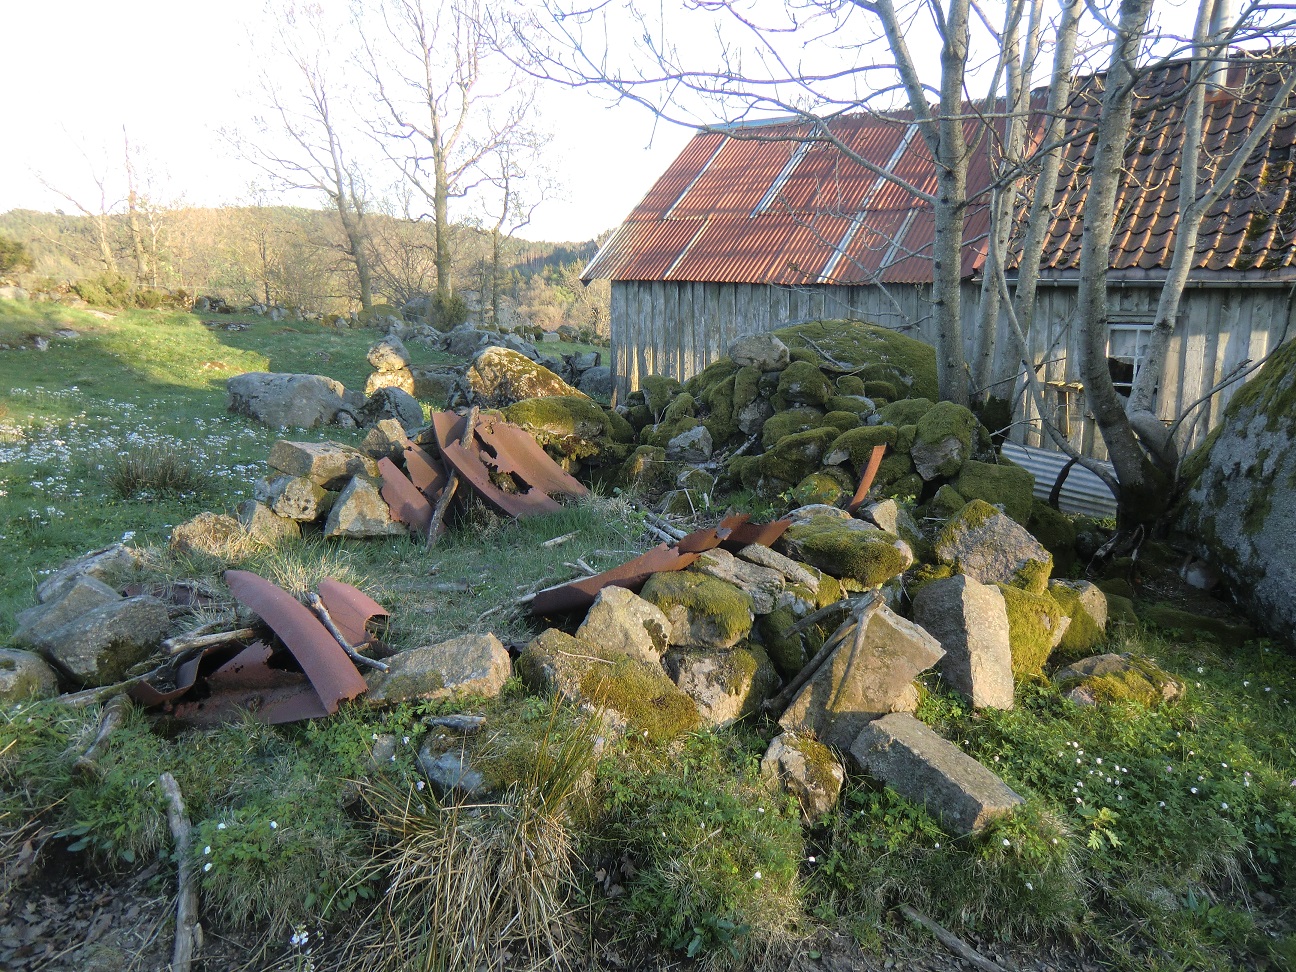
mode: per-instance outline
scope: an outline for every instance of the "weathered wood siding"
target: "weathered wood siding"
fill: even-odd
[[[935,326],[929,286],[852,287],[613,281],[611,296],[611,363],[620,395],[637,388],[643,375],[664,374],[684,380],[719,358],[735,338],[800,322],[828,318],[861,319],[890,327],[935,345]],[[1287,288],[1251,286],[1240,287],[1190,287],[1184,294],[1181,323],[1170,345],[1158,393],[1158,409],[1163,420],[1172,420],[1246,360],[1259,361],[1284,334],[1296,335]],[[1079,384],[1080,329],[1076,325],[1076,288],[1062,286],[1040,287],[1030,348],[1043,380],[1050,383],[1049,408],[1064,402],[1070,413],[1069,440],[1084,453],[1105,459],[1106,451],[1086,408],[1083,390],[1066,390],[1063,384]],[[1013,398],[1015,411],[1010,438],[1027,445],[1053,448],[1039,429],[1038,414],[1021,381],[1004,320],[999,321],[994,371],[999,396]],[[1151,287],[1118,287],[1111,291],[1110,312],[1113,322],[1146,320],[1154,312],[1159,291]],[[1185,451],[1197,445],[1217,422],[1233,390],[1232,386],[1197,410],[1180,428],[1180,445]],[[968,283],[963,288],[963,322],[968,360],[972,360],[980,288]]]

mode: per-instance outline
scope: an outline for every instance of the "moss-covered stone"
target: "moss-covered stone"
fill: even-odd
[[[924,563],[918,565],[907,575],[906,592],[911,600],[916,597],[917,593],[929,583],[954,576],[953,568],[947,564],[932,564]]]
[[[675,379],[667,376],[655,375],[649,375],[642,378],[640,390],[643,394],[646,405],[657,422],[679,393],[681,389],[680,383]]]
[[[1183,692],[1183,685],[1149,659],[1128,654],[1105,654],[1085,658],[1054,674],[1054,681],[1067,697],[1081,705],[1108,704],[1132,704],[1144,707],[1153,707],[1178,698]]]
[[[925,480],[953,476],[970,456],[979,424],[976,418],[968,408],[949,401],[940,401],[924,411],[915,423],[916,429],[910,451],[918,471]]]
[[[1007,515],[1024,526],[1029,522],[1033,505],[1034,476],[1028,471],[1004,459],[996,464],[970,460],[963,464],[953,485],[957,492],[968,500],[979,499],[1002,508]]]
[[[876,412],[876,407],[870,399],[859,396],[848,396],[839,394],[830,397],[825,403],[824,408],[831,412],[847,412],[855,415],[862,420]]]
[[[622,487],[630,490],[651,491],[668,486],[672,480],[674,464],[668,462],[664,448],[644,445],[637,448],[623,465],[620,480]]]
[[[931,409],[935,403],[929,398],[908,398],[893,401],[879,409],[878,415],[882,422],[896,426],[915,425],[927,411]]]
[[[1138,623],[1138,617],[1132,599],[1113,594],[1105,594],[1108,607],[1108,624],[1123,624],[1134,625]]]
[[[848,463],[853,473],[858,476],[866,465],[872,453],[873,448],[879,445],[894,445],[897,432],[896,427],[888,425],[863,426],[845,431],[833,440],[823,458],[825,465],[837,465],[843,463]]]
[[[652,424],[654,417],[652,412],[645,403],[627,405],[626,418],[637,432]]]
[[[809,475],[794,488],[792,495],[793,501],[800,505],[822,504],[834,506],[841,502],[847,495],[846,489],[832,476],[823,472],[817,472]]]
[[[865,382],[858,375],[846,374],[838,377],[835,383],[837,394],[844,396],[858,396],[867,397]]]
[[[555,629],[548,629],[530,643],[519,656],[516,668],[526,684],[536,690],[552,690],[577,703],[595,706],[609,713],[614,721],[638,734],[646,732],[651,741],[666,742],[698,727],[700,720],[696,704],[673,684],[659,665],[652,665],[619,652],[607,652],[599,646],[575,638]]]
[[[750,595],[734,586],[711,576],[691,570],[653,574],[643,588],[640,596],[662,610],[672,623],[671,644],[700,647],[730,648],[745,638],[751,630],[753,622],[753,603]]]
[[[902,540],[882,530],[858,529],[863,524],[827,517],[816,517],[805,523],[792,526],[781,538],[780,545],[789,555],[806,562],[837,578],[853,580],[867,588],[877,587],[906,570],[913,562],[912,552]]]
[[[911,502],[916,502],[921,495],[924,487],[924,480],[916,473],[909,473],[879,487],[878,492],[881,497]]]
[[[830,411],[824,415],[823,426],[831,426],[843,432],[855,429],[861,426],[861,421],[857,413],[847,411]]]
[[[527,399],[515,403],[502,410],[505,419],[529,431],[546,450],[558,457],[577,460],[598,456],[603,450],[604,440],[611,438],[612,424],[608,411],[588,397],[556,396],[547,398]]]
[[[926,506],[926,516],[947,519],[955,515],[968,502],[950,484],[945,484],[940,487]]]
[[[1014,675],[1018,677],[1040,674],[1054,649],[1064,634],[1064,626],[1069,623],[1065,613],[1054,597],[1047,592],[1035,593],[1005,584],[997,584],[1004,597],[1008,616]]]
[[[636,440],[637,430],[628,419],[613,409],[605,408],[605,414],[608,420],[610,435],[614,442],[626,444],[633,444]]]
[[[765,422],[761,434],[762,446],[767,449],[786,436],[799,432],[820,427],[823,422],[823,413],[819,410],[807,408],[795,408],[777,413]]]
[[[734,384],[732,397],[733,407],[736,412],[756,400],[760,393],[760,383],[763,372],[752,364],[738,370],[734,376]]]
[[[1031,513],[1026,525],[1028,529],[1053,556],[1056,573],[1064,574],[1069,572],[1076,559],[1075,545],[1076,533],[1075,525],[1071,519],[1042,500],[1034,500],[1031,505]]]
[[[907,452],[897,452],[886,453],[879,466],[875,481],[875,487],[881,492],[905,477],[912,476],[918,480],[919,489],[921,489],[921,479],[914,474],[912,462]]]
[[[825,320],[787,327],[774,332],[794,352],[804,349],[812,353],[823,367],[860,376],[865,382],[878,381],[891,383],[901,394],[936,398],[939,392],[935,350],[931,345],[880,326],[858,322]],[[834,363],[827,362],[822,355],[830,355]]]
[[[1234,622],[1191,612],[1166,603],[1156,603],[1143,606],[1140,614],[1144,620],[1169,631],[1176,631],[1189,638],[1198,638],[1205,636],[1229,647],[1239,647],[1246,642],[1257,637],[1257,633],[1252,626],[1244,622]]]
[[[777,394],[792,405],[822,406],[834,392],[831,383],[815,365],[804,361],[794,361],[781,373],[778,385]]]
[[[896,441],[895,451],[908,456],[910,453],[916,438],[917,430],[917,426],[912,424],[898,426]]]
[[[845,594],[834,578],[807,564],[801,564],[818,578],[818,588],[814,591],[800,584],[789,584],[781,595],[774,611],[758,619],[757,632],[779,674],[785,679],[792,679],[822,646],[836,624],[836,620],[813,625],[803,631],[792,634],[787,633],[793,625],[814,611],[840,600]]]
[[[1086,607],[1082,593],[1069,583],[1054,581],[1048,585],[1048,590],[1071,621],[1056,649],[1056,657],[1065,660],[1075,659],[1092,653],[1094,649],[1106,641],[1106,633],[1104,629]],[[1100,598],[1100,607],[1103,614],[1101,621],[1106,624],[1106,595],[1089,588],[1095,597]]]
[[[1115,596],[1124,598],[1132,601],[1136,594],[1132,584],[1126,577],[1109,577],[1097,580],[1095,585],[1110,597]]]
[[[836,438],[837,430],[830,428],[816,428],[782,437],[757,462],[755,468],[761,478],[772,481],[777,480],[791,487],[820,468],[822,457],[828,446]]]
[[[900,396],[895,385],[890,382],[878,380],[866,381],[864,395],[871,399],[887,402],[898,400]]]

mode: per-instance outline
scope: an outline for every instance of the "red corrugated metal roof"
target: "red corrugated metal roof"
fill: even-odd
[[[931,206],[908,189],[876,175],[828,143],[812,140],[806,124],[784,122],[697,135],[585,270],[585,279],[803,283],[821,280],[841,284],[930,283],[934,221]],[[1177,231],[1184,100],[1174,97],[1186,84],[1188,67],[1181,61],[1151,72],[1140,84],[1138,113],[1117,203],[1111,262],[1113,270],[1152,271],[1168,267]],[[1249,271],[1296,268],[1296,194],[1291,183],[1296,161],[1296,118],[1286,118],[1252,157],[1235,187],[1216,204],[1203,220],[1195,270]],[[1064,274],[1078,270],[1082,224],[1095,139],[1092,129],[1101,103],[1103,75],[1094,75],[1078,84],[1068,111],[1071,141],[1064,159],[1042,262],[1043,269]],[[1290,65],[1289,58],[1236,54],[1230,68],[1228,89],[1208,96],[1202,159],[1205,180],[1230,161],[1230,151],[1246,137]],[[832,120],[832,134],[856,153],[929,195],[936,191],[935,168],[925,141],[908,120],[855,115]],[[992,152],[999,139],[969,119],[965,132],[974,145],[969,162],[969,196],[961,273],[975,275],[985,254]],[[1042,136],[1043,118],[1033,121],[1034,137]],[[1044,96],[1037,92],[1032,104],[1042,109]]]

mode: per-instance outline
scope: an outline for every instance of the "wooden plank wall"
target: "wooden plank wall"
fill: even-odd
[[[844,318],[872,321],[935,344],[934,321],[928,286],[844,287],[622,281],[611,284],[611,362],[620,397],[637,387],[646,374],[665,374],[684,380],[719,358],[734,339],[811,319]],[[1182,322],[1171,342],[1158,393],[1159,414],[1168,422],[1247,360],[1260,360],[1284,332],[1296,337],[1296,322],[1284,288],[1251,286],[1242,288],[1191,288],[1184,293]],[[1075,322],[1075,287],[1040,287],[1030,350],[1045,382],[1079,382],[1080,334]],[[1014,399],[1016,412],[1009,438],[1026,445],[1054,448],[1038,429],[1038,414],[1020,379],[1005,320],[999,321],[994,372],[1000,394]],[[1084,453],[1105,459],[1105,448],[1086,409],[1082,392],[1070,394],[1070,442]],[[1217,424],[1235,386],[1214,397],[1180,427],[1180,448],[1190,450]],[[1140,319],[1154,312],[1159,291],[1145,287],[1113,288],[1110,314],[1115,322],[1125,313]],[[963,321],[969,361],[972,357],[980,286],[966,283],[963,289]]]

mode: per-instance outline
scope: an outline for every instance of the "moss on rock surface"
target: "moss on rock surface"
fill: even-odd
[[[835,383],[837,394],[844,396],[857,396],[866,397],[866,384],[858,375],[846,374],[838,377]]]
[[[860,427],[861,421],[857,413],[849,411],[830,411],[825,414],[823,421],[823,426],[830,426],[844,432]]]
[[[826,464],[834,465],[848,463],[857,476],[867,463],[875,446],[880,445],[893,445],[896,439],[897,429],[891,425],[861,426],[841,433],[831,444],[823,459]]]
[[[1060,641],[1069,622],[1065,613],[1054,597],[1047,592],[1036,593],[1002,583],[996,585],[1004,596],[1009,622],[1009,636],[1012,654],[1013,674],[1018,677],[1040,674],[1054,649]]]
[[[1164,603],[1145,604],[1140,613],[1143,619],[1161,628],[1171,631],[1177,631],[1190,638],[1205,636],[1213,639],[1223,645],[1238,647],[1257,636],[1257,632],[1251,625],[1199,614]]]
[[[802,505],[823,504],[836,506],[846,495],[846,489],[836,478],[825,472],[816,472],[806,477],[794,488],[792,496],[793,502]]]
[[[751,630],[754,616],[752,599],[748,594],[733,585],[699,572],[688,570],[653,574],[639,595],[662,610],[672,623],[671,644],[698,647],[730,648],[745,638]]]
[[[915,423],[915,435],[910,450],[919,471],[925,479],[953,476],[970,456],[979,426],[978,420],[968,408],[949,401],[940,401],[922,413]]]
[[[1096,588],[1084,582],[1052,581],[1047,589],[1071,621],[1057,648],[1057,655],[1064,659],[1074,659],[1090,653],[1106,640],[1107,605],[1106,596]],[[1096,618],[1086,603],[1091,597],[1098,598],[1097,606],[1102,618]]]
[[[517,668],[524,681],[535,690],[552,689],[572,701],[602,708],[612,714],[614,720],[638,732],[647,732],[650,740],[664,742],[697,728],[700,720],[696,705],[691,698],[676,687],[658,665],[652,665],[619,652],[612,652],[554,629],[548,629],[530,643],[518,657]]]
[[[833,387],[817,366],[805,361],[793,361],[780,375],[776,394],[791,405],[821,406],[833,395]]]
[[[1055,674],[1052,679],[1070,699],[1081,705],[1106,704],[1132,704],[1144,707],[1153,707],[1177,698],[1183,694],[1183,685],[1148,658],[1127,654],[1104,654],[1085,658]]]
[[[875,588],[904,572],[913,562],[912,552],[902,540],[882,530],[862,529],[857,521],[841,520],[830,517],[815,517],[806,523],[790,527],[779,543],[789,555],[812,565],[835,577],[853,580],[867,588]]]
[[[956,514],[968,501],[951,486],[946,484],[940,487],[926,506],[926,515],[946,519]]]
[[[817,409],[803,408],[795,408],[776,413],[764,423],[761,434],[762,447],[768,449],[781,439],[795,433],[821,427],[823,423],[823,413]]]
[[[1031,505],[1031,513],[1026,525],[1028,530],[1053,556],[1055,570],[1059,573],[1067,573],[1076,560],[1076,528],[1071,519],[1045,502],[1035,499]]]
[[[968,500],[978,499],[1002,507],[1005,513],[1018,523],[1025,525],[1030,521],[1033,504],[1034,477],[1029,471],[1006,460],[998,463],[989,463],[969,459],[961,468],[952,484],[959,494]]]
[[[583,396],[556,396],[552,397],[528,399],[514,403],[502,411],[506,420],[522,427],[532,434],[540,444],[568,459],[583,459],[598,456],[603,450],[603,439],[610,439],[613,426],[607,411],[595,401]]]
[[[853,414],[862,419],[874,413],[876,409],[872,401],[868,398],[857,396],[848,396],[839,394],[830,397],[825,403],[824,408],[831,412],[845,412]]]
[[[932,346],[889,329],[862,322],[823,320],[783,328],[774,332],[792,351],[809,351],[818,361],[829,364],[823,356],[830,356],[836,364],[830,368],[858,375],[865,381],[882,381],[892,384],[901,394],[934,398],[939,395],[935,351]]]
[[[925,413],[933,407],[935,403],[931,400],[926,398],[909,398],[894,401],[878,410],[878,416],[883,423],[896,426],[916,425]]]
[[[644,403],[650,411],[654,420],[659,420],[674,398],[680,393],[681,387],[679,382],[675,379],[667,376],[655,375],[647,375],[640,382],[640,391],[644,398]]]

